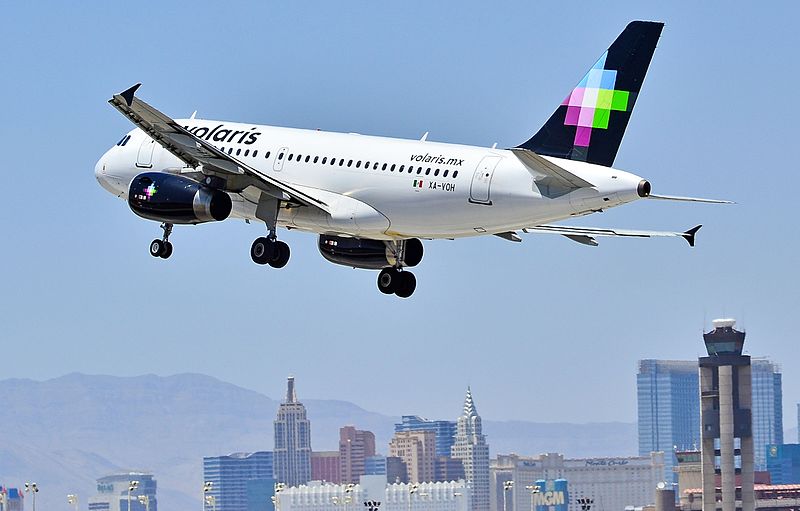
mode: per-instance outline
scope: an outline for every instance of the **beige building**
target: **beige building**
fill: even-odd
[[[340,427],[339,455],[340,471],[340,482],[346,484],[350,483],[354,484],[359,482],[360,476],[365,475],[365,459],[375,455],[375,437],[372,432],[359,430],[352,426]]]
[[[436,458],[435,445],[436,441],[435,432],[431,430],[405,431],[396,433],[389,444],[390,456],[397,456],[405,463],[409,483],[429,482],[435,480],[435,462]]]
[[[530,511],[534,496],[528,488],[534,486],[537,480],[566,479],[568,483],[569,511],[582,511],[577,499],[590,498],[594,500],[593,510],[612,511],[622,511],[628,506],[639,507],[653,504],[657,484],[662,481],[664,472],[664,453],[655,452],[647,457],[628,457],[567,459],[561,454],[553,453],[532,457],[514,455],[499,455],[491,463],[490,479],[491,511],[503,511],[503,484],[507,481],[513,481],[513,488],[507,496],[507,506],[505,511]]]

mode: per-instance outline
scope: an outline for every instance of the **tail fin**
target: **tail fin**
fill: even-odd
[[[541,155],[584,161],[610,167],[614,161],[663,27],[661,22],[633,21],[623,31],[572,91],[546,123],[533,137],[519,147],[531,150]]]

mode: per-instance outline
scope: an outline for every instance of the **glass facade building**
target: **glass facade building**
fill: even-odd
[[[779,366],[765,359],[753,359],[751,363],[752,375],[752,429],[754,448],[754,460],[755,470],[760,471],[767,470],[766,446],[776,444],[783,444],[782,393],[782,376]]]
[[[395,424],[395,433],[407,431],[420,431],[431,430],[436,433],[436,456],[450,456],[456,433],[457,425],[456,421],[430,420],[414,415],[403,415],[400,423]]]
[[[770,475],[771,484],[775,485],[800,484],[800,444],[775,444],[773,445],[768,445],[765,450],[767,469]]]
[[[271,497],[275,482],[273,478],[273,453],[266,451],[251,453],[236,453],[226,456],[204,457],[203,462],[204,481],[211,482],[213,487],[209,493],[215,499],[216,511],[272,511]]]
[[[673,468],[676,464],[674,450],[699,449],[700,433],[700,415],[698,362],[692,361],[657,360],[648,359],[639,361],[637,380],[638,434],[639,456],[649,456],[651,452],[664,451],[664,481],[676,482]]]

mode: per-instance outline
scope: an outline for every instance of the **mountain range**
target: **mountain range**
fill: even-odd
[[[112,473],[134,470],[152,471],[157,479],[159,507],[165,511],[201,506],[202,457],[272,449],[273,422],[279,402],[256,392],[200,374],[183,374],[165,377],[153,375],[122,377],[75,374],[44,381],[9,379],[0,381],[0,485],[21,486],[27,481],[36,481],[41,489],[36,502],[48,510],[67,509],[66,494],[77,493],[84,510],[87,498],[95,493],[95,479]],[[560,452],[570,457],[628,456],[636,453],[636,428],[634,423],[600,423],[578,424],[483,420],[492,455],[511,452],[533,455],[543,452]],[[315,450],[338,450],[338,429],[345,424],[374,432],[379,452],[386,453],[394,425],[400,418],[371,412],[347,401],[302,399],[312,425],[312,444]],[[455,417],[431,417],[454,421]]]

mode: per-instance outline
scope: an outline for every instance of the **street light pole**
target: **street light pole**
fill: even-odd
[[[419,488],[419,484],[415,483],[414,484],[410,484],[409,488],[408,503],[408,511],[412,511],[412,499],[413,495],[417,492]]]
[[[74,511],[78,511],[78,496],[75,494],[68,494],[67,496],[67,500],[70,505],[74,506]]]
[[[508,511],[507,508],[507,492],[513,489],[514,481],[512,480],[508,480],[503,482],[503,511]]]
[[[275,510],[276,511],[280,511],[280,500],[279,495],[286,487],[286,483],[276,483],[274,487],[274,495],[272,496],[272,500]]]
[[[201,502],[203,507],[203,511],[206,511],[206,503],[207,505],[206,498],[207,494],[212,490],[213,486],[213,482],[209,481],[205,481],[203,487],[202,499]]]
[[[540,486],[538,485],[529,485],[525,487],[530,491],[531,495],[531,511],[535,511],[535,497],[540,491]]]
[[[145,511],[149,511],[149,496],[147,495],[139,495],[137,498],[139,503],[145,506]]]
[[[131,497],[133,492],[137,489],[139,485],[139,481],[137,480],[131,480],[129,484],[128,492],[127,507],[127,511],[131,511]]]
[[[24,486],[25,486],[25,493],[29,493],[28,492],[32,493],[33,501],[33,511],[37,510],[36,509],[36,495],[39,491],[39,489],[36,482],[28,483],[26,482]]]

